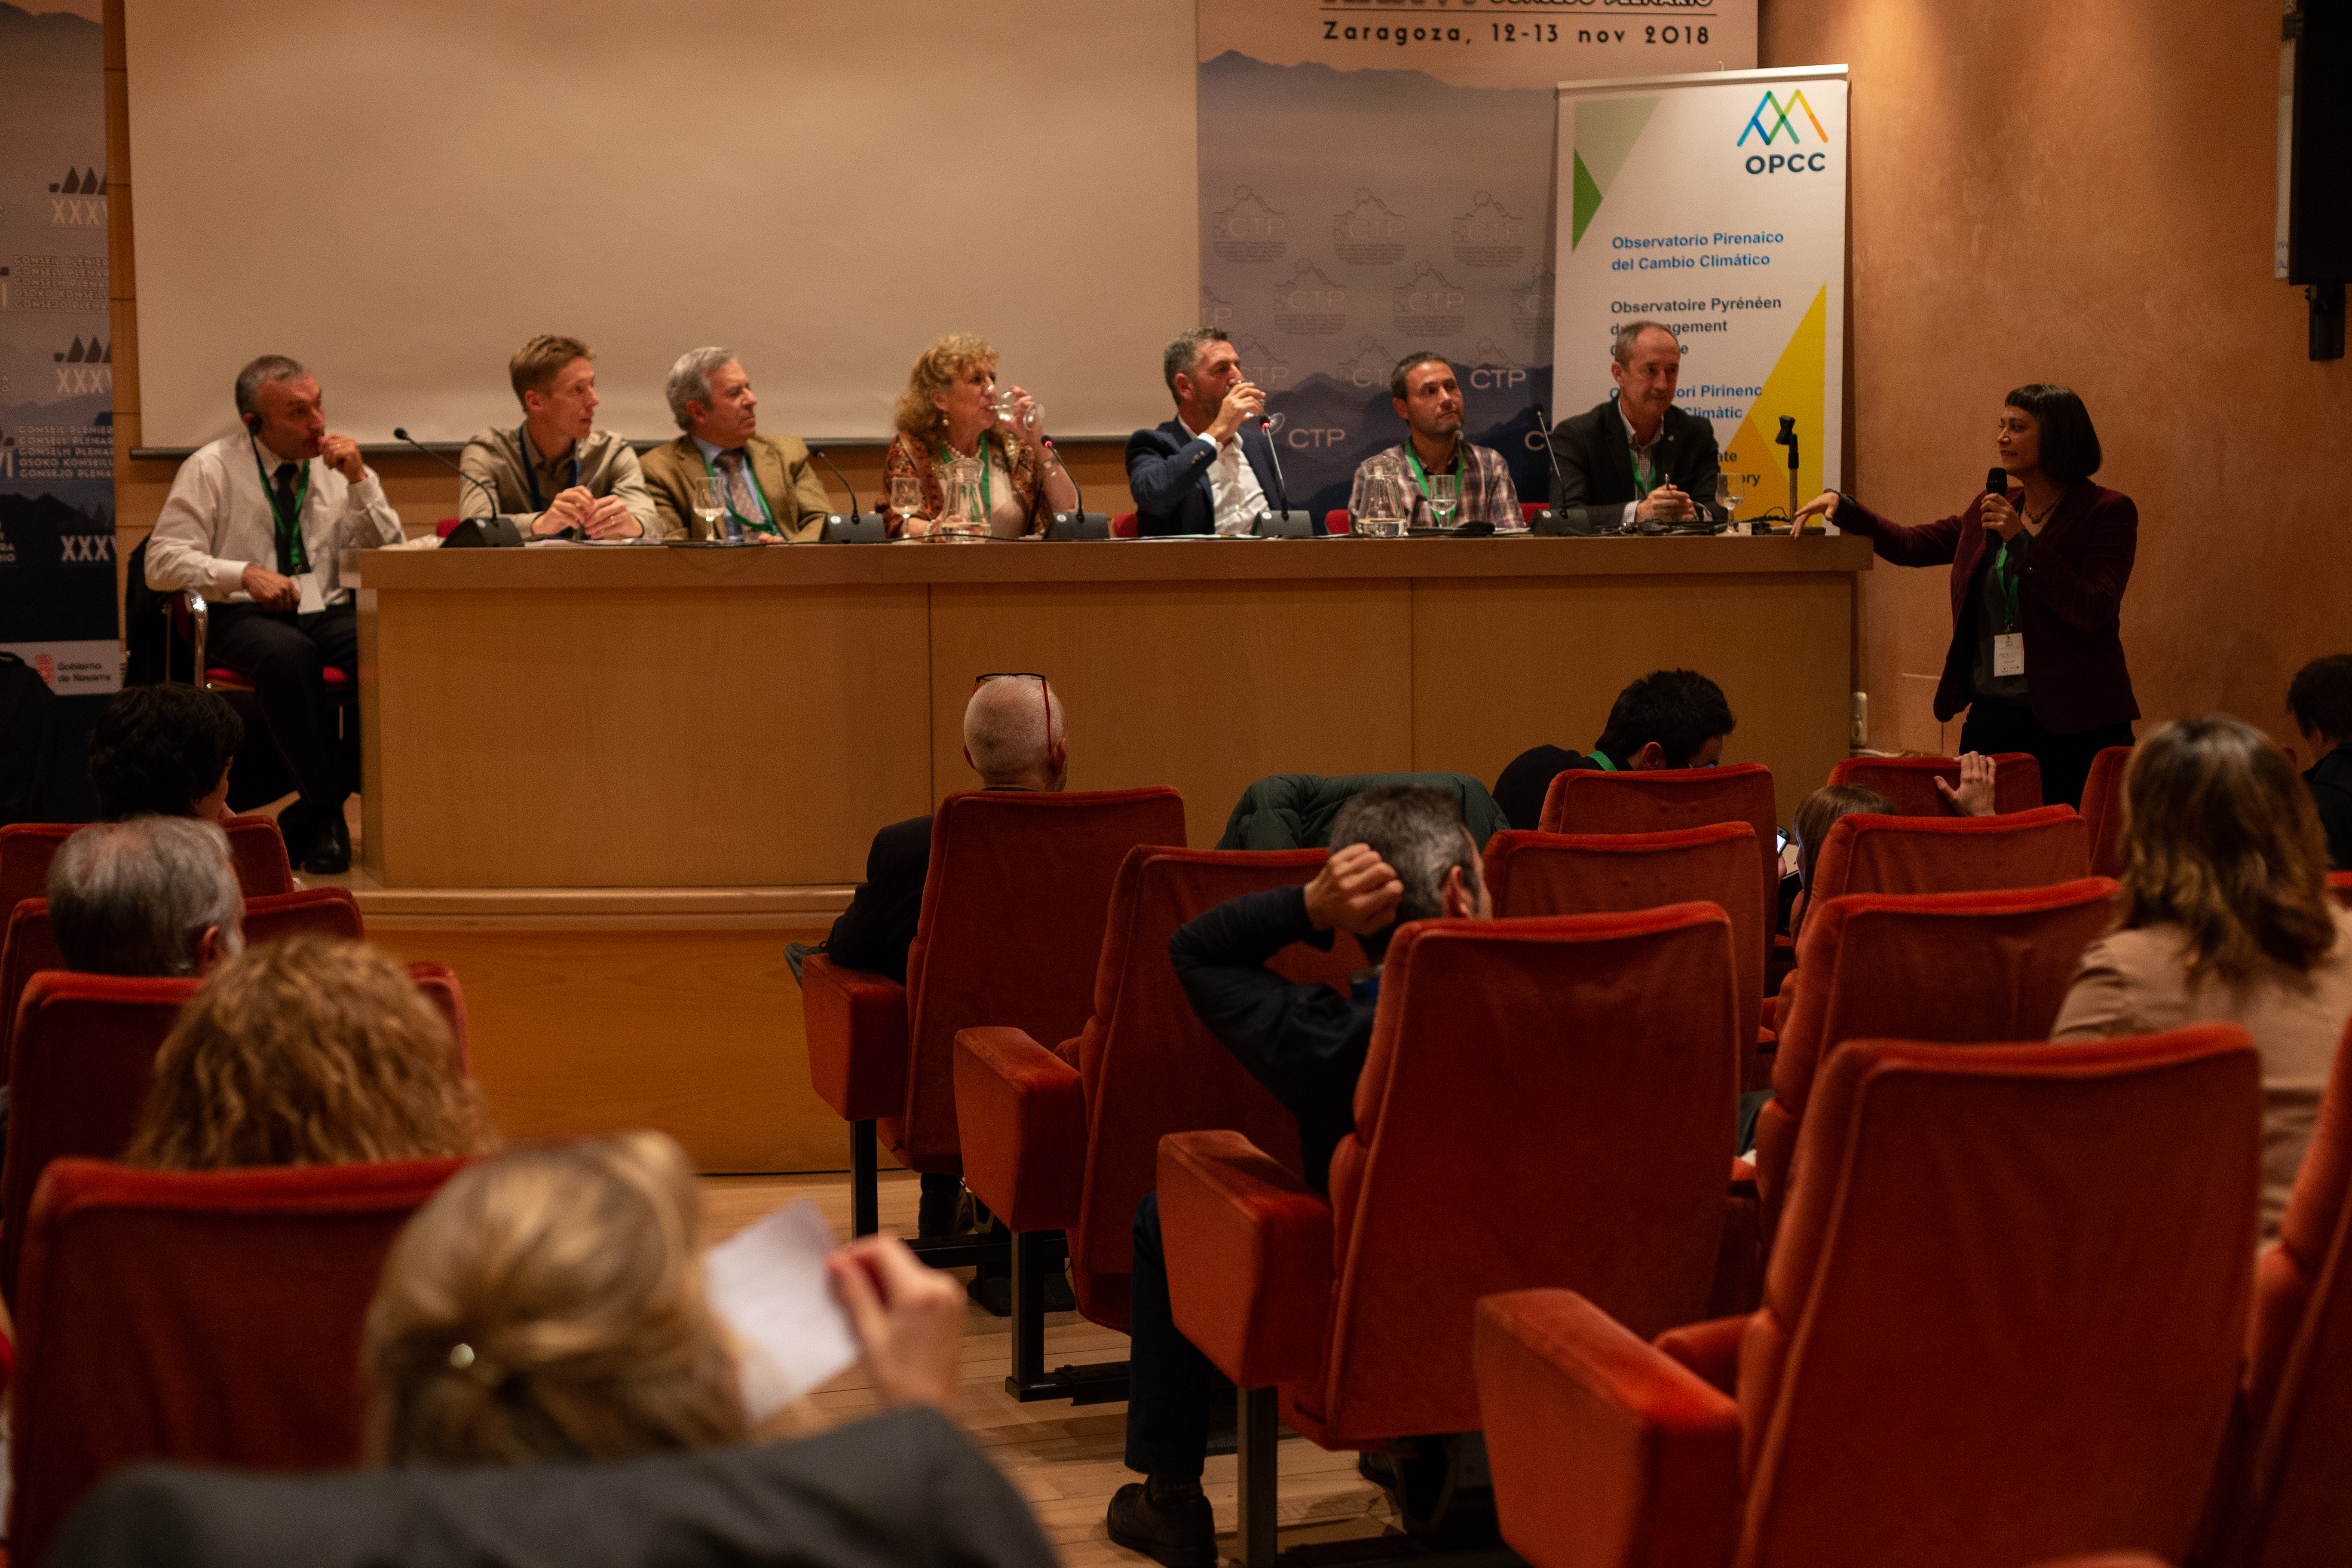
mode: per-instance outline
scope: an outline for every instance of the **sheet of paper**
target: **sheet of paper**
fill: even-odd
[[[745,1403],[754,1423],[856,1363],[860,1353],[846,1314],[835,1297],[824,1263],[837,1242],[813,1200],[804,1199],[768,1215],[704,1255],[710,1304],[738,1337]]]
[[[323,595],[315,573],[303,573],[291,578],[298,588],[299,596],[298,614],[320,613],[324,608]]]

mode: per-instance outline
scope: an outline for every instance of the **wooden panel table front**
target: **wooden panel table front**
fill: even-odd
[[[1073,788],[1172,784],[1184,792],[1192,843],[1213,844],[1243,787],[1265,774],[1456,769],[1490,783],[1512,755],[1543,742],[1582,749],[1599,734],[1616,690],[1652,668],[1696,668],[1722,683],[1739,722],[1725,755],[1772,766],[1784,817],[1845,753],[1857,573],[1871,565],[1868,542],[1852,538],[1035,542],[710,550],[653,547],[351,552],[342,570],[359,592],[365,868],[382,888],[793,887],[856,882],[874,829],[977,784],[961,759],[961,709],[977,673],[1031,669],[1050,675],[1068,710]]]

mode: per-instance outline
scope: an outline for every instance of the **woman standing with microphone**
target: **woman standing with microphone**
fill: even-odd
[[[2004,401],[1996,444],[2002,465],[1964,512],[1920,526],[1898,526],[1840,492],[1825,492],[1799,510],[1798,524],[1815,515],[1872,540],[1878,557],[1902,565],[1950,565],[1954,628],[1934,707],[1940,721],[1966,710],[1960,752],[2026,752],[2040,763],[2043,803],[2078,805],[2092,760],[2101,748],[2133,743],[2131,721],[2139,717],[2119,637],[2120,608],[2136,555],[2137,516],[2131,499],[2089,481],[2103,460],[2098,438],[2082,399],[2067,387],[2035,383],[2011,390]]]

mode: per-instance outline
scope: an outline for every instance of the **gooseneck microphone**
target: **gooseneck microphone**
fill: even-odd
[[[1265,436],[1274,468],[1276,485],[1276,498],[1281,516],[1286,521],[1290,511],[1287,502],[1286,486],[1279,458],[1271,419],[1261,412],[1259,421],[1262,432]]]
[[[1553,481],[1553,492],[1555,496],[1564,495],[1565,487],[1551,434],[1551,428],[1545,407],[1539,399],[1530,405],[1538,432],[1541,436]],[[1560,522],[1556,503],[1553,509],[1556,527]]]
[[[1050,437],[1040,435],[1040,441],[1070,482],[1077,500],[1075,521],[1073,525],[1073,536],[1077,536],[1084,525],[1086,514],[1082,488],[1076,479],[1075,472],[1061,458],[1058,447]]]
[[[826,467],[842,484],[849,498],[849,515],[854,521],[859,515],[859,509],[854,488],[822,448],[810,447],[810,454]]]
[[[392,433],[395,438],[413,447],[421,453],[456,473],[462,482],[473,485],[487,497],[492,517],[499,515],[499,510],[497,495],[487,484],[411,437],[404,427],[394,427]]]

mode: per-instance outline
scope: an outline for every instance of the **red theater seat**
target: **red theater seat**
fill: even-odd
[[[2112,925],[2116,884],[2107,879],[2085,879],[2042,889],[1954,893],[1851,895],[1831,900],[1808,915],[1801,939],[1801,964],[1785,994],[1770,1100],[1758,1115],[1755,1159],[1762,1238],[1772,1238],[1788,1190],[1801,1122],[1823,1063],[1849,1039],[1899,1037],[1957,1045],[2047,1037],[2057,1017],[2080,953]]]
[[[1185,844],[1182,797],[1171,788],[1155,788],[1057,794],[974,790],[948,795],[935,815],[924,895],[903,989],[884,976],[835,966],[821,954],[810,956],[803,971],[803,1004],[813,1083],[818,1095],[851,1123],[853,1230],[857,1235],[876,1230],[876,1140],[878,1135],[904,1166],[925,1173],[962,1173],[955,1102],[953,1040],[958,1030],[979,1026],[1018,1027],[1034,1039],[1060,1041],[1078,1033],[1088,1015],[1113,881],[1129,849],[1139,844]]]
[[[2339,904],[2347,908],[2352,908],[2352,870],[2329,872],[2328,880],[2331,890]]]
[[[1956,787],[1959,782],[1959,763],[1955,757],[1896,757],[1893,758],[1849,758],[1835,764],[1827,783],[1868,788],[1886,798],[1897,815],[1943,817],[1953,815],[1934,785],[1937,777]],[[2024,752],[1995,753],[1995,812],[2003,814],[2034,809],[2043,805],[2038,760]]]
[[[2085,825],[2071,807],[2059,805],[1990,817],[1908,817],[1852,813],[1834,823],[1819,850],[1809,896],[1809,905],[1853,893],[1923,893],[2052,886],[2088,876],[2089,845]]]
[[[2352,1028],[2348,1028],[2335,1058],[2311,1139],[2275,1242],[2259,1258],[2246,1391],[2251,1432],[2231,1479],[2233,1494],[2214,1562],[2221,1568],[2293,1568],[2342,1559],[2352,1536],[2352,1262],[2346,1259],[2352,1191]]]
[[[1025,1287],[1052,1258],[1039,1255],[1034,1234],[1066,1231],[1077,1305],[1092,1322],[1127,1331],[1135,1206],[1155,1185],[1158,1146],[1163,1133],[1201,1129],[1238,1130],[1295,1175],[1300,1167],[1295,1121],[1198,1020],[1167,957],[1176,928],[1233,897],[1308,881],[1325,862],[1326,850],[1224,851],[1141,846],[1129,850],[1114,884],[1094,990],[1094,1012],[1079,1036],[1050,1050],[1019,1029],[983,1026],[956,1036],[955,1088],[967,1184],[1014,1232],[1014,1270]],[[1078,1378],[1044,1379],[1040,1298],[1032,1289],[1015,1289],[1015,1366],[1007,1386],[1018,1399],[1074,1394]],[[1328,953],[1301,943],[1284,950],[1273,964],[1295,983],[1325,982],[1342,991],[1365,955],[1343,932]],[[1092,1397],[1120,1397],[1089,1386]]]
[[[19,1346],[13,1397],[11,1559],[36,1563],[79,1494],[117,1467],[149,1458],[280,1470],[344,1468],[360,1461],[362,1406],[358,1368],[362,1324],[394,1236],[460,1163],[439,1161],[171,1173],[142,1172],[92,1161],[65,1160],[51,1167],[31,1212],[16,1316]]]
[[[0,910],[12,910],[22,899],[45,897],[48,868],[64,840],[87,824],[16,824],[0,828]],[[295,885],[283,838],[274,819],[259,815],[229,817],[220,824],[228,836],[232,863],[246,898],[294,891]]]
[[[1114,538],[1132,539],[1139,536],[1138,514],[1132,510],[1113,515],[1109,521],[1109,533]]]
[[[2179,1561],[2191,1546],[2231,1413],[2245,1330],[2259,1184],[2261,1061],[2242,1028],[2207,1026],[2152,1037],[1969,1049],[1887,1040],[1849,1043],[1827,1065],[1761,1310],[1643,1341],[1645,1331],[1571,1290],[1528,1291],[1479,1303],[1475,1354],[1480,1412],[1505,1540],[1536,1568],[1727,1568],[1732,1563],[1832,1568],[1987,1568],[2134,1544]]]
[[[1716,1269],[1748,999],[1736,994],[1728,917],[1711,904],[1684,904],[1649,911],[1499,921],[1435,921],[1405,925],[1390,946],[1370,1051],[1354,1096],[1355,1131],[1338,1145],[1326,1198],[1237,1131],[1187,1132],[1161,1140],[1158,1185],[1175,1325],[1243,1390],[1244,1561],[1270,1563],[1274,1521],[1272,1411],[1325,1448],[1374,1447],[1402,1435],[1468,1431],[1481,1426],[1469,1358],[1473,1304],[1485,1294],[1540,1284],[1582,1289],[1646,1335],[1703,1313]]]
[[[2091,874],[2105,877],[2120,877],[2124,867],[2122,842],[2123,801],[2122,782],[2133,747],[2107,747],[2095,754],[2088,773],[2080,808],[2091,840]]]

